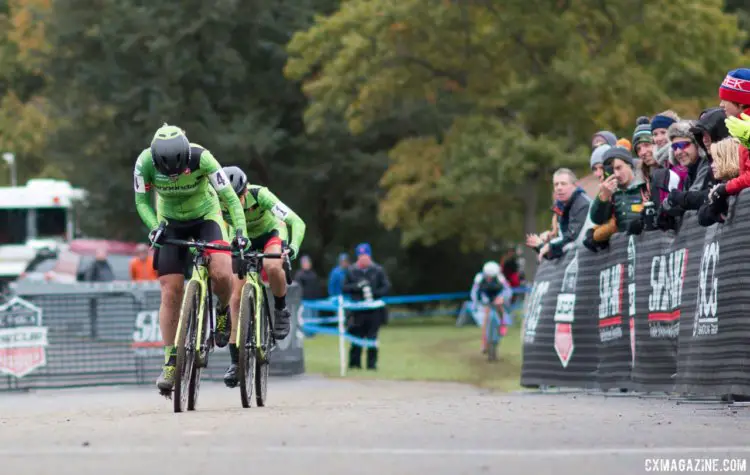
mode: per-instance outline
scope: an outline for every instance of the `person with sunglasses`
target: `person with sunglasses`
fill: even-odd
[[[695,121],[682,120],[671,125],[668,130],[668,136],[671,143],[670,155],[675,159],[670,159],[671,167],[679,172],[686,173],[682,189],[688,189],[699,181],[702,181],[710,170],[710,166],[707,153],[704,147],[699,144],[693,131],[696,125]]]

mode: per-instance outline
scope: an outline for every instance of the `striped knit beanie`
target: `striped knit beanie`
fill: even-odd
[[[643,143],[653,143],[653,139],[652,134],[650,121],[649,121],[648,117],[642,116],[637,119],[636,123],[636,127],[634,131],[632,139],[633,150],[634,154],[637,150],[638,144]]]
[[[740,68],[728,72],[719,89],[719,95],[720,99],[743,105],[750,105],[750,69],[744,68]]]

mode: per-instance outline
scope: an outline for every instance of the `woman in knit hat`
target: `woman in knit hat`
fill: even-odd
[[[609,131],[604,130],[598,132],[593,135],[592,140],[592,150],[595,149],[601,145],[606,144],[610,146],[616,146],[617,138],[615,134]]]
[[[719,89],[720,107],[725,110],[727,117],[739,117],[740,113],[744,111],[748,114],[750,106],[750,69],[744,68],[739,68],[728,72]]]
[[[604,176],[603,168],[604,154],[612,147],[608,144],[602,144],[594,149],[591,155],[590,160],[590,167],[596,177],[601,181],[603,180]]]
[[[649,195],[653,201],[659,204],[666,199],[670,190],[675,189],[679,186],[681,179],[679,175],[675,172],[666,167],[665,172],[661,173],[655,172],[659,169],[662,168],[654,156],[654,148],[650,122],[647,117],[642,116],[637,119],[633,137],[634,150],[636,154],[641,161],[641,171],[644,181],[646,181]]]
[[[671,110],[667,110],[654,116],[651,121],[651,131],[655,147],[654,154],[657,161],[663,166],[667,166],[666,164],[669,158],[669,139],[667,135],[668,128],[674,123],[680,120],[679,116]]]

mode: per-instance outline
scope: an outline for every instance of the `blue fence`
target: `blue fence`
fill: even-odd
[[[471,302],[467,300],[470,296],[469,292],[418,295],[390,296],[372,301],[354,301],[347,299],[342,296],[316,300],[303,300],[300,310],[300,324],[304,333],[309,337],[317,334],[338,336],[341,371],[342,376],[346,374],[345,353],[345,342],[347,341],[366,348],[378,346],[378,341],[360,338],[350,334],[346,330],[345,320],[347,312],[377,309],[390,306],[459,301],[454,312],[442,308],[417,311],[389,311],[389,319],[403,319],[449,315],[453,314],[458,318]],[[527,294],[530,289],[526,287],[514,288],[514,294]],[[519,302],[511,306],[511,311],[517,309],[523,303]]]

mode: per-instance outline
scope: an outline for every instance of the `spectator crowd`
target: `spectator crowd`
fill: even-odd
[[[729,197],[738,194],[750,185],[750,69],[740,68],[728,72],[718,89],[718,106],[703,110],[696,119],[687,119],[670,110],[638,118],[631,138],[619,138],[610,131],[598,131],[591,138],[590,170],[598,181],[598,188],[592,197],[585,192],[573,171],[565,168],[557,170],[552,177],[554,195],[552,228],[540,234],[527,235],[526,244],[537,252],[540,260],[561,258],[568,243],[579,242],[593,252],[608,248],[610,236],[618,232],[634,235],[656,230],[678,230],[685,212],[691,210],[697,211],[701,227],[725,222]]]

